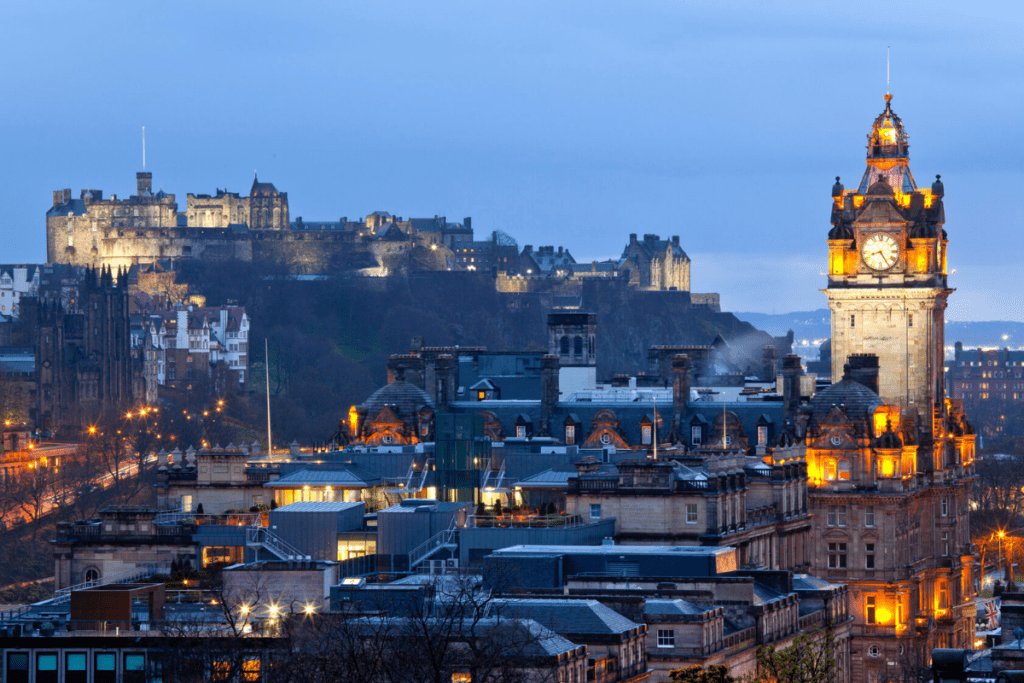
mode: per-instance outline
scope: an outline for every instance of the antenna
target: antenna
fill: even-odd
[[[143,125],[142,130],[142,163],[143,171],[145,171],[146,164],[145,143],[145,128]]]
[[[657,460],[658,457],[657,452],[657,426],[658,422],[657,403],[656,393],[653,397],[654,414],[652,434],[653,452],[653,459]]]
[[[887,93],[885,94],[889,94],[890,81],[890,46],[887,46]]]

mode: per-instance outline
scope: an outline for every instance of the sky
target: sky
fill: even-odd
[[[852,188],[863,174],[866,136],[886,93],[886,46],[891,46],[891,92],[910,137],[911,168],[920,187],[943,175],[952,287],[948,319],[1024,321],[1022,201],[1024,9],[1012,2],[670,2],[483,0],[468,2],[94,2],[24,2],[7,5],[0,39],[0,263],[41,262],[45,257],[45,214],[55,188],[94,188],[127,197],[142,163],[141,128],[146,127],[146,171],[184,207],[186,192],[248,191],[254,172],[288,193],[291,216],[312,220],[353,219],[381,209],[405,217],[444,215],[454,222],[471,215],[478,239],[502,229],[523,245],[564,245],[581,262],[618,256],[631,233],[678,234],[692,261],[692,290],[721,292],[723,310],[776,313],[823,308],[831,186],[837,174]]]

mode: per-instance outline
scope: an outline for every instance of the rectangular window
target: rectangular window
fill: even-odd
[[[641,426],[642,431],[641,436],[642,445],[651,445],[652,441],[652,425],[646,424]]]
[[[693,503],[687,503],[686,506],[686,524],[696,524],[698,520],[698,511],[697,504]]]
[[[115,653],[94,653],[94,675],[93,679],[94,683],[116,683],[117,679],[116,664],[116,657]]]
[[[36,683],[58,683],[58,669],[57,665],[58,657],[56,653],[38,653],[36,667]]]
[[[912,328],[914,324],[913,319],[913,314],[908,314],[908,327]]]
[[[702,444],[702,438],[701,427],[697,426],[691,426],[691,445],[698,446]]]
[[[870,506],[865,509],[865,527],[875,527],[875,512],[873,506]]]
[[[949,556],[949,531],[943,531],[942,536],[943,556]]]
[[[671,648],[675,647],[674,630],[658,629],[658,648]]]
[[[571,445],[575,444],[575,425],[566,425],[565,430],[565,442],[567,445]]]
[[[65,683],[87,683],[88,676],[87,669],[87,655],[84,653],[66,653],[65,672],[64,679]]]
[[[851,314],[850,317],[850,327],[853,328],[855,327],[855,315]]]
[[[837,527],[847,527],[847,509],[844,505],[837,508]]]
[[[590,504],[590,519],[601,519],[601,504]]]
[[[847,568],[847,543],[828,543],[828,567],[831,569],[843,569]]]
[[[867,596],[866,601],[866,623],[871,624],[876,624],[876,600],[875,596]]]
[[[181,501],[181,511],[187,513],[192,511],[193,499],[192,495],[183,495]]]
[[[941,516],[945,517],[948,516],[948,502],[946,498],[941,498],[940,503],[941,512]]]
[[[836,526],[836,506],[829,506],[827,510],[827,526],[832,527]]]
[[[145,683],[145,655],[141,653],[125,653],[123,656],[123,675],[122,679],[123,683]]]
[[[948,609],[949,607],[948,587],[945,581],[941,581],[939,584],[939,609]]]
[[[7,654],[6,675],[5,680],[9,683],[29,683],[29,654],[22,652],[11,652]]]
[[[757,426],[757,445],[767,445],[768,439],[768,426]]]
[[[875,544],[871,543],[865,545],[865,565],[866,569],[875,569]]]

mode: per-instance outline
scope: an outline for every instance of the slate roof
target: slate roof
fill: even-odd
[[[846,416],[853,421],[867,421],[876,408],[884,403],[880,397],[869,388],[845,376],[840,382],[831,385],[815,394],[811,401],[813,413],[812,421],[816,424],[825,418],[834,406],[845,405]]]
[[[518,484],[521,488],[528,489],[548,488],[559,489],[568,489],[568,478],[576,476],[576,471],[548,469],[521,480]]]
[[[354,466],[343,466],[343,468],[331,469],[305,469],[285,475],[276,480],[268,482],[263,487],[276,488],[294,488],[306,485],[315,486],[334,486],[344,488],[359,488],[370,487],[381,483],[379,478]]]
[[[275,513],[298,512],[339,512],[348,510],[358,506],[362,506],[365,504],[360,502],[322,501],[307,501],[305,502],[297,502],[279,507],[274,510]]]
[[[403,380],[398,380],[382,387],[369,396],[361,407],[366,409],[368,418],[373,419],[385,406],[396,407],[401,417],[408,417],[425,405],[433,406],[433,400],[420,388]]]
[[[658,615],[665,616],[675,616],[679,615],[698,616],[714,610],[703,608],[681,599],[650,599],[645,602],[644,611],[645,615],[652,616]]]
[[[47,211],[46,215],[58,217],[76,215],[85,215],[87,211],[85,203],[83,199],[72,199],[67,203],[54,206]]]
[[[607,635],[617,635],[637,628],[641,626],[595,600],[539,599],[521,599],[497,600],[493,603],[495,611],[505,617],[531,619],[559,634],[578,635],[588,634]]]

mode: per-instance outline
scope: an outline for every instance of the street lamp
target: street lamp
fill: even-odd
[[[999,571],[999,578],[1000,582],[1003,578],[1002,565],[1002,540],[1006,533],[1002,530],[998,530],[999,546],[999,559],[998,563]]]

